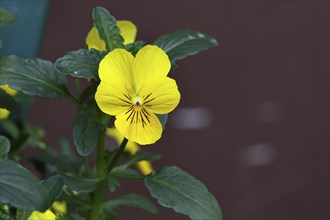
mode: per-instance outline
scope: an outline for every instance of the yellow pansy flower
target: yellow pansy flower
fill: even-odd
[[[30,216],[28,219],[29,220],[54,220],[56,219],[56,215],[52,212],[50,210],[46,210],[45,212],[34,211]]]
[[[62,214],[66,214],[67,212],[67,206],[65,201],[54,201],[54,202],[52,205],[51,209],[49,209],[44,212],[35,211],[33,212],[32,213],[28,219],[29,220],[55,220],[57,215]],[[55,213],[55,214],[50,210],[52,209]]]
[[[0,85],[0,89],[2,89],[8,94],[12,96],[16,95],[17,91],[11,88],[7,85]],[[4,108],[0,108],[0,119],[4,119],[8,118],[8,117],[10,113],[10,111],[8,111],[8,110]]]
[[[137,32],[137,28],[136,27],[131,21],[123,20],[121,21],[117,21],[117,25],[120,30],[121,34],[121,35],[124,39],[124,44],[126,44],[133,43],[135,40]],[[104,41],[100,38],[97,30],[95,26],[88,32],[86,39],[86,43],[88,47],[88,50],[92,48],[100,51],[104,51],[106,50],[106,46]]]
[[[57,215],[62,214],[66,214],[67,212],[67,206],[65,201],[54,201],[53,206],[52,204],[52,209],[55,213]]]
[[[135,164],[143,175],[147,175],[150,174],[153,170],[152,165],[149,161],[143,160]],[[111,137],[112,137],[116,140],[118,144],[120,144],[124,137],[120,134],[116,128],[107,128],[106,130],[106,134]],[[130,141],[128,141],[126,145],[125,150],[126,151],[131,155],[133,155],[137,153],[140,149],[139,145],[134,142]]]
[[[99,76],[101,81],[97,89],[95,96],[96,101],[100,109],[107,114],[116,116],[115,126],[122,135],[129,140],[137,143],[141,145],[151,144],[160,139],[163,130],[161,122],[155,114],[166,114],[174,110],[178,104],[180,99],[180,94],[175,80],[171,79],[167,75],[171,67],[170,61],[167,55],[163,50],[156,46],[146,45],[137,53],[135,58],[127,51],[123,49],[116,49],[108,53],[99,64]]]

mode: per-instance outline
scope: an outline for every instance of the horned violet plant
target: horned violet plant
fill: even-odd
[[[217,41],[207,34],[191,30],[179,30],[160,37],[153,42],[135,41],[137,30],[135,24],[129,21],[117,21],[105,8],[97,7],[92,11],[94,25],[87,35],[85,47],[67,53],[54,63],[40,58],[23,59],[14,55],[0,57],[1,129],[0,148],[0,219],[18,219],[40,220],[49,219],[83,219],[90,220],[115,219],[121,205],[140,208],[152,214],[157,214],[157,208],[151,198],[155,198],[159,205],[172,209],[179,214],[185,215],[192,219],[222,219],[222,213],[217,201],[203,183],[176,166],[163,167],[155,170],[150,162],[160,159],[160,155],[145,151],[144,145],[154,144],[160,139],[165,128],[167,118],[180,102],[180,93],[176,81],[168,75],[172,68],[177,68],[176,61],[218,45]],[[44,140],[45,133],[42,128],[27,121],[25,115],[20,113],[32,102],[26,102],[31,95],[54,99],[64,98],[77,107],[78,112],[73,124],[73,148],[69,141],[62,140],[58,149],[52,149]],[[112,194],[120,185],[120,179],[142,180],[150,194],[150,198],[134,193],[125,194],[115,198]],[[21,164],[22,152],[32,146],[40,148],[40,155],[35,155],[29,159],[39,173],[34,174]],[[67,85],[67,77],[75,78],[77,93],[73,95]],[[105,137],[114,139],[119,145],[115,148],[108,148],[105,141]],[[95,150],[96,162],[92,163],[90,157]],[[85,88],[79,85],[83,81],[88,84]]]

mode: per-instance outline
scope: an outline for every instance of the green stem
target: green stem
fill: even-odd
[[[110,174],[111,171],[114,167],[118,161],[125,148],[128,141],[126,138],[124,138],[120,146],[110,163],[107,169],[107,173]]]
[[[78,100],[80,96],[80,90],[81,92],[80,85],[80,79],[76,78],[75,79],[76,96]]]
[[[96,167],[97,169],[97,173],[99,177],[105,177],[103,176],[107,173],[104,172],[110,173],[119,159],[124,150],[128,141],[125,137],[115,155],[107,168],[106,169],[106,164],[104,158],[105,154],[104,153],[104,134],[100,132],[97,149],[97,162]],[[104,197],[104,195],[106,187],[106,180],[103,180],[98,187],[94,193],[92,206],[91,209],[90,216],[89,220],[98,220],[99,218],[100,211]]]
[[[105,150],[104,148],[105,136],[104,132],[100,132],[98,141],[97,150],[97,159],[96,163],[97,172],[98,176],[102,176],[104,174],[105,164],[105,153],[104,155]]]
[[[66,98],[71,102],[77,106],[77,108],[78,108],[83,111],[87,113],[88,114],[89,114],[88,110],[74,97],[73,97],[68,91],[65,95]]]
[[[125,179],[127,179],[140,180],[145,178],[145,176],[139,175],[111,175],[111,177]]]
[[[86,176],[87,176],[91,173],[90,172],[89,157],[84,157],[83,160],[84,163]]]
[[[106,182],[107,181],[103,180],[95,191],[93,195],[93,201],[90,214],[90,220],[98,220],[101,207],[104,198],[104,194],[106,187]],[[105,137],[104,132],[100,132],[98,142],[96,155],[97,159],[96,165],[97,171],[98,176],[102,178],[104,177],[105,172],[106,168],[105,166],[106,164],[104,158],[104,143]]]

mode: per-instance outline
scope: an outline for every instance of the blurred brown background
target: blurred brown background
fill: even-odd
[[[43,38],[40,57],[54,61],[67,51],[79,49],[83,46],[86,34],[93,24],[91,16],[92,10],[95,6],[104,6],[118,19],[132,20],[138,27],[137,39],[151,43],[160,35],[180,29],[194,29],[210,34],[220,42],[220,46],[178,62],[179,68],[169,74],[177,80],[182,96],[181,104],[170,116],[166,132],[160,141],[146,149],[163,155],[162,160],[154,164],[156,169],[163,165],[177,165],[205,183],[218,200],[223,210],[225,219],[243,220],[248,219],[276,219],[280,220],[299,219],[329,219],[329,16],[329,1],[156,1],[52,1],[50,7]],[[71,138],[72,122],[76,113],[74,107],[65,100],[56,101],[37,98],[36,104],[31,111],[30,120],[41,125],[47,130],[47,140],[55,146],[59,137]],[[162,207],[158,216],[152,216],[140,210],[129,208],[124,208],[118,219],[188,219]],[[135,182],[124,182],[118,194],[137,191],[146,194],[142,181]]]

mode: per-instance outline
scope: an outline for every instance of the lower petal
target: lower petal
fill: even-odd
[[[117,115],[115,122],[115,126],[122,135],[130,141],[136,142],[141,145],[153,144],[160,139],[162,132],[162,126],[159,120],[156,115],[146,108],[133,106],[135,108],[130,111],[125,111]]]

